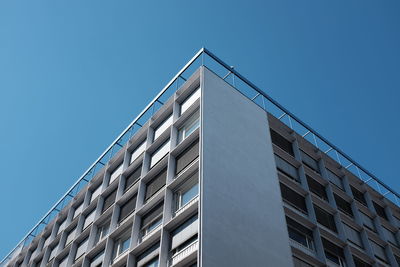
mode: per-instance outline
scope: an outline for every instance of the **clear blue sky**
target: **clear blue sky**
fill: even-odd
[[[2,0],[0,4],[0,191],[0,258],[11,249],[172,77],[203,45],[208,48],[325,136],[398,191],[400,191],[399,175],[400,85],[400,1],[325,1],[317,0],[295,1],[102,1],[26,1]]]

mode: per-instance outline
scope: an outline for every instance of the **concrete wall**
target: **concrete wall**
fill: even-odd
[[[293,266],[292,260],[276,170],[272,149],[267,118],[265,112],[207,69],[203,68],[201,80],[202,88],[201,116],[202,120],[201,145],[201,182],[200,227],[201,231],[200,242],[200,267],[218,267],[227,266],[231,267],[256,266]]]

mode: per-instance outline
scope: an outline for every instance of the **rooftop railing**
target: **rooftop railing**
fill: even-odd
[[[115,154],[119,152],[130,139],[163,105],[181,86],[200,66],[205,66],[227,82],[252,101],[266,111],[270,113],[283,122],[303,137],[312,143],[324,153],[335,159],[346,169],[350,171],[365,183],[369,185],[398,206],[400,206],[400,195],[341,150],[323,137],[316,131],[285,108],[231,67],[205,48],[201,48],[195,55],[175,76],[133,121],[129,125],[111,144],[71,187],[24,237],[10,253],[0,262],[0,266],[6,266],[8,262],[21,252],[36,236],[40,234],[44,227],[55,218],[63,208],[67,206],[80,190],[86,186],[90,181],[109,161]]]

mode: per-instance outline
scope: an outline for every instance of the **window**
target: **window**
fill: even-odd
[[[171,246],[171,250],[173,254],[177,252],[177,248],[179,252],[180,251],[178,247],[186,247],[186,245],[182,246],[180,245],[182,245],[191,238],[195,236],[196,236],[197,239],[198,225],[198,216],[196,215],[187,220],[182,224],[174,230],[172,231]]]
[[[130,231],[123,236],[116,240],[114,246],[113,259],[117,258],[118,257],[128,250],[130,246]]]
[[[300,224],[288,217],[286,217],[287,226],[289,235],[289,238],[309,249],[314,250],[313,232],[309,229]]]
[[[123,166],[122,162],[120,165],[113,170],[110,176],[110,179],[109,184],[111,184],[115,179],[119,177],[119,176],[122,172]]]
[[[182,114],[187,110],[188,110],[191,105],[198,99],[199,99],[201,94],[200,87],[199,87],[181,103],[181,107],[180,114]]]
[[[276,165],[278,170],[290,178],[298,182],[299,182],[299,177],[297,168],[292,165],[280,157],[276,155],[275,154],[275,159]]]
[[[319,164],[318,166],[318,161],[313,158],[301,150],[300,149],[300,153],[302,158],[302,162],[308,167],[317,173],[320,173]]]
[[[343,190],[344,190],[343,184],[342,183],[342,179],[335,174],[329,170],[327,168],[327,172],[328,180],[333,184],[339,188]]]
[[[372,219],[367,215],[360,211],[361,218],[363,222],[364,226],[365,226],[369,229],[375,232],[376,232],[375,224],[374,223]]]
[[[315,205],[314,208],[316,215],[317,221],[322,225],[335,232],[337,232],[336,225],[334,220],[334,216],[332,214],[328,213],[322,209]]]
[[[83,209],[83,201],[80,205],[75,208],[74,213],[73,219],[74,219],[80,214]]]
[[[160,146],[151,156],[150,163],[150,168],[151,168],[157,163],[163,159],[169,152],[170,146],[170,140],[168,140]]]
[[[57,249],[58,244],[56,244],[51,250],[50,255],[48,261],[49,262],[54,259],[55,255],[56,255]]]
[[[172,250],[172,257],[174,257],[178,254],[183,251],[196,242],[197,242],[198,238],[198,236],[196,233],[195,235],[191,237]]]
[[[76,231],[76,227],[74,227],[68,234],[66,239],[65,246],[65,247],[70,244],[73,240],[75,236]]]
[[[344,223],[345,224],[343,224],[346,235],[348,240],[354,244],[362,248],[364,247],[362,241],[360,234],[360,232],[356,230]]]
[[[137,262],[135,266],[141,267],[146,266],[144,267],[149,266],[153,267],[154,266],[158,266],[158,256],[156,256],[158,252],[160,247],[160,243],[158,242],[147,248],[147,249],[137,257]]]
[[[307,180],[310,191],[315,194],[322,199],[326,201],[328,201],[328,199],[326,191],[325,186],[316,181],[312,178],[310,176],[306,175]]]
[[[371,246],[373,250],[375,256],[379,259],[385,262],[387,262],[387,258],[386,253],[384,247],[378,244],[371,240],[370,239]]]
[[[294,157],[293,146],[292,148],[292,143],[272,129],[270,129],[272,143],[276,145],[286,152]]]
[[[353,213],[352,211],[351,204],[349,203],[345,200],[338,196],[339,195],[334,194],[335,201],[337,205],[339,210],[343,212],[352,217],[353,217]]]
[[[180,143],[185,139],[198,128],[199,128],[200,124],[199,115],[199,111],[197,111],[189,118],[179,130],[178,133],[178,143]]]
[[[100,195],[101,191],[102,187],[101,189],[101,183],[99,186],[92,191],[90,202],[91,202],[95,199]]]
[[[149,199],[165,186],[166,183],[167,169],[164,169],[156,176],[150,181],[146,184],[146,188],[145,201],[146,201]]]
[[[144,265],[143,267],[158,267],[159,265],[158,257],[154,259]]]
[[[82,256],[84,255],[87,249],[88,242],[88,238],[87,238],[81,242],[78,246],[77,251],[75,257],[75,262]]]
[[[354,187],[350,185],[351,190],[355,200],[356,200],[365,206],[367,206],[367,204],[363,193]]]
[[[102,213],[108,209],[108,208],[112,206],[115,201],[117,192],[117,189],[114,190],[114,191],[109,194],[109,195],[105,197],[103,206],[102,211]]]
[[[163,206],[163,202],[154,207],[150,212],[149,212],[142,217],[142,221],[141,234],[141,238],[145,237],[147,235],[159,226],[161,225],[162,221]]]
[[[141,144],[137,146],[135,150],[133,150],[132,154],[131,152],[130,164],[134,162],[145,150],[146,146],[146,140],[141,143]]]
[[[137,195],[132,196],[127,202],[123,204],[120,208],[119,220],[118,221],[119,223],[125,219],[135,210]]]
[[[353,256],[355,267],[371,267],[373,266],[369,264],[356,257],[353,254]]]
[[[59,263],[58,267],[67,267],[68,260],[68,256],[67,254],[64,258],[59,261]]]
[[[378,215],[379,216],[384,219],[387,220],[388,220],[386,213],[384,208],[373,201],[373,204],[375,208],[376,212]]]
[[[45,241],[43,247],[43,248],[47,247],[50,242],[50,238],[51,240],[50,235],[50,233],[45,239]]]
[[[191,180],[182,186],[176,193],[176,199],[177,203],[176,204],[177,210],[178,210],[183,207],[187,204],[198,195],[199,188],[198,181],[196,180]],[[198,173],[192,175],[197,177]]]
[[[100,252],[97,255],[91,259],[89,267],[101,267],[103,262],[104,256],[104,250]]]
[[[382,227],[385,234],[388,240],[392,245],[399,246],[399,244],[395,236],[395,233],[394,233],[386,228],[384,227]]]
[[[110,222],[106,222],[105,224],[98,226],[98,229],[96,234],[95,241],[94,243],[96,244],[100,241],[102,240],[108,235],[110,226]]]
[[[84,230],[94,221],[95,213],[95,209],[93,209],[90,213],[86,215],[83,227],[83,231]]]
[[[126,191],[128,189],[139,180],[141,173],[142,165],[141,165],[135,169],[126,179],[124,191]]]
[[[67,220],[67,218],[65,218],[59,225],[57,232],[57,235],[62,232],[65,228]]]
[[[324,249],[325,255],[328,261],[332,262],[340,266],[345,266],[344,253],[342,248],[323,238],[322,237],[322,241]]]
[[[198,140],[193,143],[187,148],[179,155],[176,158],[176,167],[175,174],[179,174],[181,172],[189,165],[197,159],[199,155],[199,142]]]
[[[288,187],[285,185],[281,183],[280,182],[280,187],[282,195],[283,200],[289,204],[302,212],[306,214],[308,214],[306,205],[305,200],[305,198],[301,195]]]
[[[157,139],[160,135],[172,125],[173,120],[172,113],[168,118],[163,121],[156,129],[155,127],[154,133],[154,137],[153,141]]]

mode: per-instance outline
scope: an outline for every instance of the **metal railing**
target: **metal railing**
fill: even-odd
[[[400,206],[400,195],[341,150],[323,137],[316,131],[285,108],[231,67],[205,48],[201,48],[195,55],[175,76],[147,106],[84,173],[61,198],[24,237],[10,253],[0,262],[0,266],[6,266],[9,261],[26,247],[44,228],[48,223],[54,219],[63,208],[67,206],[82,188],[87,185],[90,181],[100,170],[106,166],[109,161],[152,116],[166,101],[187,79],[192,74],[201,66],[205,66],[227,82],[244,95],[256,104],[283,122],[303,137],[312,143],[324,153],[334,158],[346,169],[350,171],[361,180],[369,185],[398,206]]]
[[[168,265],[169,267],[173,266],[184,259],[185,258],[189,255],[198,250],[198,240],[197,240],[190,244],[182,250],[171,257],[168,263]]]

